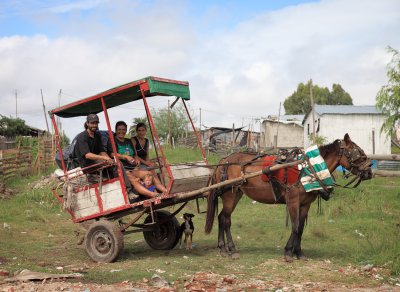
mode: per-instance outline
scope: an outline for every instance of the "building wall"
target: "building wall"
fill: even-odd
[[[303,127],[293,123],[287,124],[264,120],[260,128],[262,140],[261,147],[272,148],[270,147],[275,147],[275,142],[278,129],[278,135],[277,148],[291,148],[296,147],[303,148],[304,142],[304,136]]]
[[[391,142],[389,137],[383,132],[379,132],[386,116],[383,115],[367,115],[369,114],[359,115],[355,114],[351,115],[327,114],[320,116],[315,113],[315,118],[316,122],[315,127],[317,131],[318,125],[318,118],[319,120],[319,132],[316,134],[327,138],[327,143],[330,143],[337,139],[342,139],[347,132],[353,141],[358,145],[368,154],[391,154]],[[309,133],[312,133],[312,115],[310,114],[305,121],[304,126],[304,147],[307,148],[311,143],[308,139]],[[375,142],[375,151],[373,151],[373,135]]]

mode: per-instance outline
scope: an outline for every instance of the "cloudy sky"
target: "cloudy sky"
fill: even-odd
[[[386,66],[391,56],[384,50],[388,45],[400,50],[400,0],[338,0],[304,1],[299,0],[197,1],[117,0],[1,0],[0,5],[0,114],[15,117],[16,113],[31,126],[46,129],[40,93],[42,88],[46,110],[95,94],[115,86],[150,75],[189,81],[191,90],[190,107],[199,124],[200,107],[203,126],[234,126],[249,125],[253,119],[278,114],[280,103],[296,90],[298,84],[312,78],[315,85],[330,87],[337,82],[352,96],[355,105],[373,105],[378,89],[386,83]],[[141,104],[133,103],[111,111],[111,123],[124,118],[128,123],[134,117],[143,115]],[[62,119],[67,135],[73,137],[82,127],[83,119]],[[151,105],[154,109],[168,104],[166,98],[152,100]]]

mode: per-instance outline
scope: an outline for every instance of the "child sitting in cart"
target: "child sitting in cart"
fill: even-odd
[[[151,192],[155,193],[156,196],[158,196],[160,195],[157,191],[156,187],[154,183],[154,176],[150,173],[148,174],[146,174],[143,179],[142,184],[145,188]]]

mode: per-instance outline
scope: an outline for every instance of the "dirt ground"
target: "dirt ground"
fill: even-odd
[[[400,291],[400,282],[398,278],[390,278],[383,269],[370,266],[362,267],[347,266],[334,271],[330,270],[331,264],[327,261],[308,261],[300,271],[306,276],[291,278],[289,275],[260,277],[260,275],[255,275],[255,277],[243,279],[239,275],[223,275],[210,272],[198,272],[190,276],[174,282],[167,282],[162,276],[154,274],[151,279],[144,279],[138,282],[124,281],[119,283],[104,285],[106,284],[87,283],[79,282],[79,280],[57,280],[47,279],[39,281],[19,282],[5,282],[6,278],[0,274],[0,292],[21,291],[82,291],[86,292],[121,291],[246,291],[250,290],[273,291],[383,291]],[[306,273],[319,273],[321,276],[321,280],[317,282],[310,282],[307,278]],[[275,260],[269,260],[264,263],[266,270],[271,267],[280,263]],[[300,273],[299,269],[295,269],[291,274]],[[337,273],[334,281],[330,273]],[[382,280],[386,277],[386,282]]]

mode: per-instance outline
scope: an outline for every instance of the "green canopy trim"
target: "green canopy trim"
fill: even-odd
[[[143,90],[146,97],[157,96],[175,96],[186,100],[190,100],[189,82],[184,81],[180,81],[150,76],[145,78],[122,85],[108,90],[91,97],[86,98],[49,111],[50,115],[56,114],[55,115],[66,118],[80,116],[85,116],[91,113],[98,113],[103,111],[101,100],[103,98],[107,109],[110,108],[134,101],[142,99],[142,95],[141,90]]]

